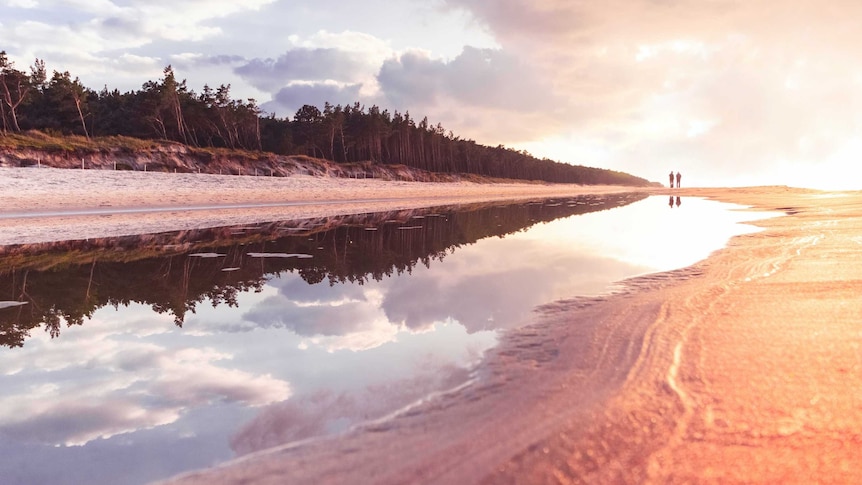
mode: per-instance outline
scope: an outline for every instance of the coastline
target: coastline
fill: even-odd
[[[607,297],[552,302],[538,309],[534,324],[511,332],[486,358],[474,381],[388,420],[372,423],[341,436],[267,450],[216,467],[185,474],[167,483],[345,483],[362,476],[372,483],[544,483],[559,482],[620,483],[859,482],[862,474],[855,466],[862,457],[862,398],[856,391],[862,383],[862,363],[859,359],[862,275],[862,192],[822,192],[782,187],[677,189],[515,184],[495,185],[373,181],[293,177],[268,181],[245,177],[160,174],[116,176],[107,171],[44,171],[29,169],[0,170],[0,195],[7,201],[0,212],[4,240],[65,239],[128,232],[164,231],[201,224],[222,225],[224,221],[303,217],[464,202],[569,196],[580,193],[643,192],[662,196],[705,197],[785,214],[756,222],[764,231],[735,237],[727,246],[689,268],[637,277],[622,283],[623,291]],[[182,177],[213,177],[180,184]],[[38,216],[53,211],[64,215]]]
[[[701,483],[852,483],[862,480],[857,464],[862,456],[862,400],[857,391],[862,381],[860,314],[862,192],[827,193],[779,187],[728,189],[681,189],[673,195],[702,196],[786,214],[754,223],[765,230],[733,238],[726,247],[688,268],[626,280],[624,292],[607,297],[554,302],[540,308],[535,323],[513,332],[484,361],[476,384],[454,391],[384,423],[371,424],[340,437],[267,450],[212,469],[185,474],[167,483],[341,483],[359,475],[374,483]]]
[[[581,194],[640,192],[648,189],[617,186],[583,186],[567,184],[509,183],[482,184],[471,182],[399,182],[378,180],[303,176],[278,177],[93,170],[34,168],[0,168],[0,245],[18,244],[127,235],[245,224],[277,220],[298,219],[480,202],[575,196]]]

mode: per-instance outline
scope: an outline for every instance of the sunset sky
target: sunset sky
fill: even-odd
[[[245,0],[0,0],[0,46],[23,71],[37,58],[46,60],[48,70],[69,71],[91,88],[139,89],[145,81],[158,79],[167,64],[198,93],[204,85],[231,84],[234,98],[255,98],[267,112],[290,118],[302,104],[376,104],[384,109],[405,111],[485,145],[504,145],[563,162],[620,170],[665,183],[670,170],[683,172],[683,186],[784,184],[820,188],[862,188],[862,179],[855,178],[862,149],[862,8],[862,1],[607,0]]]

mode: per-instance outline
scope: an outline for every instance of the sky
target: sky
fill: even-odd
[[[304,104],[360,104],[409,113],[485,145],[503,145],[562,162],[619,170],[665,184],[669,171],[681,171],[683,186],[785,185],[831,189],[862,189],[855,163],[862,157],[862,33],[862,1],[783,0],[362,0],[0,0],[0,46],[23,71],[37,58],[45,60],[48,71],[69,71],[89,87],[131,90],[160,77],[168,64],[193,90],[230,83],[233,98],[254,98],[266,112],[289,118]]]

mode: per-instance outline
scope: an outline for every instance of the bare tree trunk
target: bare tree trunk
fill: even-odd
[[[4,135],[7,133],[8,129],[8,125],[5,112],[5,103],[0,102],[0,119],[2,119],[2,134]]]
[[[188,145],[188,139],[186,133],[186,126],[177,94],[173,92],[172,100],[177,126],[178,131],[181,138],[184,143]]]
[[[260,117],[257,113],[256,115],[255,113],[256,127],[257,147],[259,151],[263,151],[262,148],[262,141],[260,125]]]
[[[342,123],[339,128],[342,147],[343,155],[343,162],[348,162],[348,150],[345,142],[344,131],[344,124]]]
[[[3,84],[5,92],[5,97],[4,99],[10,110],[13,128],[14,132],[20,132],[20,128],[17,119],[16,108],[18,104],[12,102],[11,92],[5,82]]]
[[[330,150],[329,154],[332,161],[337,161],[335,160],[334,151],[335,129],[334,121],[333,123],[332,121],[329,132],[329,146]]]
[[[75,102],[76,106],[85,136],[89,141],[90,137],[86,126],[84,117],[81,108],[81,104],[79,96],[74,96],[73,98]]]

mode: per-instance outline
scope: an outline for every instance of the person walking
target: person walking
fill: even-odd
[[[681,180],[681,174],[682,173],[678,172],[676,174],[676,188],[680,188]]]
[[[670,184],[670,188],[674,188],[674,174],[672,170],[669,175]]]

